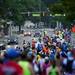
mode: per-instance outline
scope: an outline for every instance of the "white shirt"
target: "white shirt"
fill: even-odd
[[[38,44],[44,44],[41,42],[42,43],[38,42],[35,44],[35,48],[39,47],[38,46]]]

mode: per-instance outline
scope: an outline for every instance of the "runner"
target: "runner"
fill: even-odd
[[[47,67],[47,75],[62,75],[60,72],[59,68],[56,66],[56,62],[54,60],[53,62],[52,60],[51,65],[48,69]]]
[[[2,63],[2,66],[0,68],[0,75],[23,75],[23,71],[22,67],[17,64],[18,61],[18,57],[21,55],[17,52],[16,51],[14,48],[10,48],[8,49],[7,50],[5,56],[6,62],[5,60],[3,65]]]
[[[27,55],[24,51],[21,55],[21,59],[18,63],[23,69],[23,75],[34,75],[33,69],[31,64],[27,61]]]

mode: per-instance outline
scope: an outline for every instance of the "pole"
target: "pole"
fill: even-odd
[[[62,27],[62,25],[60,21],[60,30]]]
[[[11,38],[12,34],[12,21],[6,23],[9,25],[9,35]]]
[[[59,29],[59,22],[57,20],[56,24],[57,22],[57,29]]]
[[[30,12],[28,12],[28,16],[30,16]]]
[[[10,25],[10,38],[12,35],[12,31],[11,22]]]
[[[39,7],[40,15],[41,13],[41,0],[40,0]],[[41,14],[40,16],[40,23],[41,21]],[[40,29],[40,26],[39,27]]]

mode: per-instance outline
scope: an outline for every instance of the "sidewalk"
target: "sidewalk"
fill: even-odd
[[[75,33],[72,33],[71,38],[71,42],[73,47],[75,47]]]

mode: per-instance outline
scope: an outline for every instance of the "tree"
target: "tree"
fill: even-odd
[[[64,7],[64,12],[65,12],[67,16],[67,20],[72,21],[74,20],[75,16],[75,1],[73,0],[62,0],[62,3]]]
[[[68,27],[70,27],[72,22],[75,20],[75,4],[74,0],[56,0],[56,1],[52,3],[50,1],[47,5],[50,10],[52,14],[57,14],[55,13],[60,14],[64,14],[65,12],[66,16],[62,19],[64,20],[60,20],[65,22],[64,23],[68,25]],[[58,18],[59,20],[61,19],[59,18]]]
[[[0,13],[1,15],[2,16],[5,17],[6,19],[13,20],[14,22],[16,22],[17,25],[19,25],[19,29],[22,27],[20,25],[22,25],[23,21],[24,21],[24,18],[23,15],[21,14],[21,12],[27,11],[32,8],[32,4],[33,4],[34,0],[31,0],[31,1],[28,0],[2,0],[2,2],[1,2],[1,9],[0,10],[2,10],[2,13]],[[30,4],[30,2],[32,3]],[[5,16],[3,16],[4,14]],[[32,2],[31,1],[32,1]],[[6,10],[6,11],[5,11]]]

